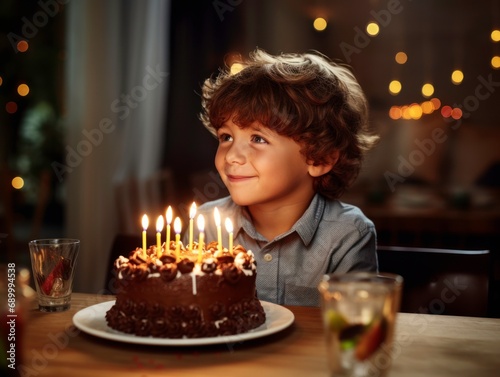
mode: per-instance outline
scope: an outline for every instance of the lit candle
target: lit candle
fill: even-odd
[[[196,214],[196,205],[193,201],[193,203],[190,209],[190,213],[189,218],[190,216],[189,225],[189,242],[188,249],[191,251],[193,248],[193,237],[194,229],[193,231],[194,223],[194,218]]]
[[[146,256],[147,241],[146,237],[146,233],[149,223],[149,221],[147,215],[143,215],[142,220],[142,226],[143,230],[142,235],[142,242],[143,256]]]
[[[166,214],[166,220],[167,224],[166,228],[166,247],[165,249],[168,253],[170,249],[170,236],[171,228],[170,223],[171,225],[173,215],[171,206],[170,205],[167,209]]]
[[[218,243],[218,250],[221,251],[222,249],[222,237],[221,224],[221,220],[218,208],[216,207],[214,210],[214,218],[216,225],[217,229]]]
[[[180,218],[178,217],[177,216],[174,222],[174,230],[176,234],[176,241],[175,239],[176,244],[176,248],[175,253],[176,251],[176,259],[179,260],[180,256],[180,234],[182,229],[181,222]]]
[[[227,231],[229,234],[229,245],[228,249],[232,256],[233,252],[233,226],[232,221],[228,218],[226,218],[225,222],[225,226]]]
[[[197,219],[197,223],[199,231],[198,253],[198,263],[202,262],[203,247],[204,239],[204,229],[205,223],[204,216],[200,214]]]
[[[160,215],[157,220],[156,224],[157,236],[156,234],[157,242],[157,255],[158,259],[160,257],[162,253],[161,238],[161,233],[163,229],[164,225],[164,221],[163,216]]]

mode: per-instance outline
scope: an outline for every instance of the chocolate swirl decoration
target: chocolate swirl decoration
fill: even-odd
[[[193,268],[194,270],[195,263],[192,261],[186,258],[183,258],[177,265],[177,267],[180,272],[184,274],[192,272]]]
[[[212,258],[206,258],[202,263],[201,268],[202,272],[206,273],[210,273],[216,270],[217,266],[217,265],[214,259]]]
[[[148,313],[148,309],[146,303],[142,302],[140,302],[135,304],[133,309],[133,313],[137,315],[139,318],[146,317]]]
[[[146,264],[142,264],[135,267],[134,277],[137,281],[141,281],[147,279],[149,273],[148,268]]]
[[[147,264],[147,267],[150,273],[154,273],[159,272],[161,265],[159,265],[158,260],[154,260],[156,261],[150,259]]]
[[[205,246],[206,252],[211,252],[209,253],[214,254],[218,249],[218,242],[216,241],[212,241]]]
[[[134,321],[131,317],[126,315],[122,312],[120,310],[117,306],[113,306],[106,314],[105,318],[108,324],[113,328],[120,331],[127,333],[134,333]]]
[[[173,263],[168,263],[161,266],[160,271],[160,275],[162,279],[168,282],[168,281],[172,281],[177,275],[177,264]]]
[[[181,322],[177,321],[176,322],[172,322],[168,323],[167,337],[170,338],[182,338],[184,335],[185,330]]]
[[[136,248],[136,250],[132,252],[130,256],[129,257],[129,261],[134,264],[139,265],[147,262],[147,257],[144,256],[142,250],[138,248]]]
[[[176,261],[176,257],[172,255],[166,254],[164,254],[160,256],[160,260],[164,265],[166,264],[175,263]]]
[[[236,255],[235,260],[235,264],[236,264],[241,268],[245,269],[246,270],[252,270],[252,263],[253,265],[252,257],[245,252],[241,251]]]
[[[233,264],[228,264],[223,267],[222,272],[224,277],[230,284],[234,284],[238,282],[240,279],[242,274],[240,269],[239,269]]]
[[[144,320],[136,321],[135,326],[134,333],[139,336],[149,336],[151,333],[152,325],[150,321],[146,318],[142,319]]]
[[[236,245],[233,249],[233,254],[236,255],[241,252],[242,252],[246,254],[247,254],[247,252],[245,248],[241,245]]]
[[[239,304],[241,303],[236,303],[232,305],[231,304],[228,310],[228,317],[233,318],[240,316],[242,313],[242,305]]]
[[[184,330],[185,334],[188,338],[198,338],[203,337],[205,336],[204,323],[200,320],[188,320],[185,324]]]
[[[234,262],[234,257],[231,255],[227,253],[225,253],[218,256],[217,257],[217,261],[219,265],[221,265],[230,264]]]
[[[123,256],[119,256],[115,261],[114,266],[117,270],[126,265],[129,263],[129,259]]]
[[[134,279],[135,275],[136,266],[132,264],[127,264],[123,266],[121,266],[119,271],[121,275],[122,279],[126,280],[130,280]]]
[[[159,317],[155,318],[150,322],[152,322],[151,335],[155,337],[166,337],[168,332],[168,324],[165,318]]]

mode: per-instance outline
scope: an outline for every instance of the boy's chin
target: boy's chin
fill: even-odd
[[[247,196],[239,195],[233,195],[230,191],[231,198],[233,202],[239,206],[247,206],[252,204],[253,202],[250,200],[249,200]]]

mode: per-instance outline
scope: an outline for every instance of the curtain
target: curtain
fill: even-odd
[[[160,169],[166,114],[168,75],[168,33],[170,2],[159,0],[132,0],[128,1],[112,0],[70,1],[67,6],[67,46],[65,87],[66,109],[65,124],[67,135],[65,150],[65,160],[58,166],[58,177],[65,180],[66,210],[66,235],[81,239],[81,247],[76,270],[74,291],[97,292],[102,291],[108,266],[108,257],[113,239],[118,230],[120,221],[117,208],[116,187],[129,180],[146,181]],[[140,219],[135,219],[140,234]],[[143,195],[139,191],[137,199],[141,202]]]

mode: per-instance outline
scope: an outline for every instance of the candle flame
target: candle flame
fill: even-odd
[[[233,231],[233,226],[232,221],[228,218],[226,218],[225,222],[225,226],[228,233],[232,233]]]
[[[195,217],[197,208],[195,202],[193,202],[191,207],[190,210],[190,219],[193,219]]]
[[[157,232],[161,232],[163,229],[164,225],[164,221],[163,216],[160,215],[157,220],[156,225]]]
[[[148,217],[145,213],[142,218],[142,224],[143,230],[147,230],[148,226],[149,226],[149,222]]]
[[[216,207],[214,210],[214,219],[217,227],[219,227],[221,224],[221,220],[218,208]]]
[[[199,232],[204,232],[205,222],[204,216],[200,214],[197,219],[197,224]]]
[[[176,217],[174,221],[174,230],[176,234],[180,234],[182,229],[181,221],[179,217]]]
[[[172,221],[173,215],[172,209],[170,205],[167,209],[166,214],[166,220],[168,225],[170,225]]]

